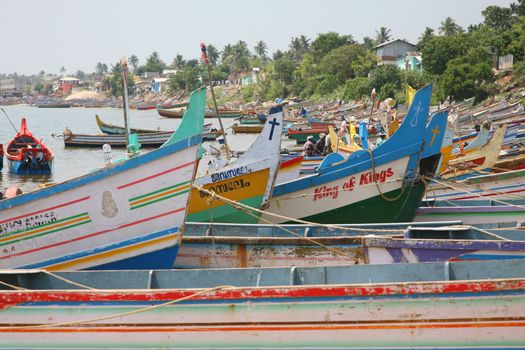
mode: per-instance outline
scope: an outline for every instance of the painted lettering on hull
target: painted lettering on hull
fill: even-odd
[[[315,201],[327,198],[335,199],[339,197],[340,186],[342,191],[353,191],[356,186],[357,180],[356,176],[352,176],[345,181],[342,185],[330,186],[325,185],[314,189],[313,201]],[[365,186],[376,182],[379,183],[384,183],[395,174],[392,168],[387,169],[375,173],[375,182],[374,179],[374,175],[372,171],[366,172],[360,175],[359,178],[358,186]]]

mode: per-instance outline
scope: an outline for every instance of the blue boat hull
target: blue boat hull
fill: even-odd
[[[21,162],[21,161],[8,160],[9,172],[13,174],[18,174],[22,175],[35,174],[37,175],[42,174],[51,174],[52,170],[52,160],[48,161],[44,164],[32,163]]]

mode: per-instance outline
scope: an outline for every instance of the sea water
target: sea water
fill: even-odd
[[[16,175],[8,173],[7,158],[4,156],[4,166],[0,174],[0,192],[11,186],[17,186],[25,193],[38,189],[42,185],[61,182],[80,176],[105,166],[104,154],[102,147],[90,148],[65,148],[62,134],[66,127],[76,134],[101,134],[95,119],[95,114],[99,115],[101,119],[107,123],[124,126],[123,109],[113,108],[39,108],[26,105],[15,105],[13,106],[2,106],[17,129],[19,130],[22,116],[26,117],[28,129],[45,143],[54,152],[53,171],[51,175]],[[156,110],[131,110],[129,117],[131,127],[136,128],[159,130],[175,130],[181,119],[170,119],[160,117]],[[223,118],[223,123],[227,133],[227,140],[231,150],[243,151],[250,147],[257,135],[253,134],[232,134],[230,126],[239,121],[229,118]],[[5,150],[8,142],[17,134],[2,111],[0,111],[0,141],[3,145]],[[118,159],[125,156],[125,150],[121,148],[113,148],[111,154],[113,159]],[[204,123],[212,123],[214,128],[219,128],[219,121],[215,118],[206,118]],[[204,142],[204,148],[208,151],[212,147],[219,148],[218,142]],[[144,148],[143,152],[151,151],[151,148]],[[208,163],[203,161],[201,167]]]

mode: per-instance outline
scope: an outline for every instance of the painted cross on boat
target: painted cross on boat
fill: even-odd
[[[275,127],[280,125],[279,121],[278,123],[277,121],[275,117],[274,116],[273,120],[269,121],[269,124],[271,124],[271,128],[269,138],[269,140],[272,140],[274,132]]]
[[[429,146],[432,147],[434,143],[436,136],[436,135],[440,134],[439,127],[436,125],[435,129],[431,130],[431,131],[433,134],[431,141]]]

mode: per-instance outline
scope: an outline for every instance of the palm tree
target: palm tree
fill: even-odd
[[[129,58],[129,62],[133,69],[134,74],[136,72],[138,68],[139,60],[137,56],[133,54]]]
[[[391,39],[390,34],[391,30],[385,27],[380,27],[380,29],[378,30],[376,30],[376,41],[380,44],[381,44],[390,40]]]
[[[455,21],[450,17],[446,17],[445,21],[441,22],[441,26],[439,27],[439,31],[441,35],[449,36],[459,34],[464,32],[463,28],[455,23]]]
[[[375,41],[371,38],[367,36],[366,36],[364,37],[363,38],[363,45],[368,49],[372,49],[375,45]]]
[[[416,47],[418,51],[421,51],[428,41],[434,37],[434,29],[430,28],[431,27],[426,27],[425,31],[423,33],[419,38]]]
[[[103,76],[104,74],[104,64],[100,62],[98,62],[95,68],[96,74],[100,76]]]
[[[257,56],[258,57],[263,61],[265,61],[267,57],[268,48],[266,43],[263,41],[261,40],[257,42],[255,48],[254,46],[254,51]]]
[[[212,65],[216,65],[218,63],[219,57],[220,56],[219,52],[215,46],[211,44],[210,44],[208,45],[207,46],[207,53],[209,60],[209,61]]]
[[[64,75],[65,71],[66,73],[66,69],[63,65],[60,69],[60,74],[63,75]]]
[[[235,58],[235,55],[233,47],[231,44],[227,44],[222,50],[221,59],[222,62],[228,64],[232,64]]]
[[[186,62],[181,54],[177,54],[173,60],[172,64],[172,68],[176,69],[177,70],[182,70],[184,67]]]
[[[310,39],[303,35],[302,34],[299,38],[300,46],[301,46],[301,50],[303,54],[307,52],[310,48]]]

